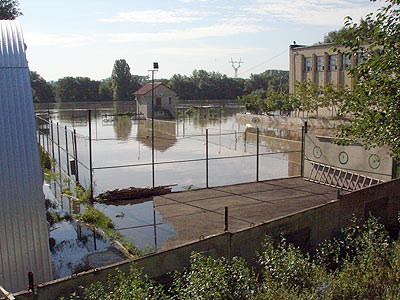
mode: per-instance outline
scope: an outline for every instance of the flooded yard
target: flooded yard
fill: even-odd
[[[61,129],[57,135],[63,137],[63,127],[76,131],[78,138],[75,147],[70,140],[58,143],[64,148],[78,148],[80,166],[80,181],[88,187],[90,181],[88,169],[90,165],[89,137],[91,137],[93,181],[93,192],[94,196],[102,192],[118,188],[137,187],[151,187],[154,178],[155,186],[170,186],[173,191],[179,191],[217,186],[300,175],[301,131],[279,128],[259,127],[257,143],[257,129],[252,124],[241,124],[236,121],[236,113],[243,111],[239,106],[217,106],[182,108],[178,111],[178,119],[169,121],[154,120],[154,176],[152,172],[152,120],[139,120],[123,113],[135,111],[129,105],[124,107],[104,107],[98,106],[91,110],[91,118],[89,122],[88,109],[52,109],[47,111],[53,123],[58,124]],[[159,212],[151,199],[140,204],[112,205],[96,203],[94,206],[112,219],[118,232],[141,249],[159,249],[168,238],[175,235],[173,223],[163,223],[163,217]],[[55,160],[63,155],[56,152]],[[71,207],[67,202],[64,207]]]

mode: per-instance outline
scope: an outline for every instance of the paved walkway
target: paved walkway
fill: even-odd
[[[232,232],[243,229],[280,217],[329,202],[336,198],[336,189],[306,181],[302,177],[297,177],[219,187],[175,193],[154,197],[156,208],[163,217],[162,223],[172,223],[176,234],[161,245],[163,250],[174,248],[186,243],[196,241],[203,237],[223,232],[225,223],[224,208],[228,206],[229,214],[229,230]]]

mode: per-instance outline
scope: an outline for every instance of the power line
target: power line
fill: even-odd
[[[265,61],[264,61],[257,65],[248,69],[243,71],[244,72],[242,72],[237,75],[241,75],[247,72],[259,67],[260,66],[265,64],[282,55],[288,52],[288,49],[285,49],[285,50],[278,54]]]

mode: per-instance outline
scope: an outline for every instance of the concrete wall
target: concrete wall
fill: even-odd
[[[276,125],[280,127],[284,127],[301,128],[304,124],[305,121],[307,121],[309,127],[314,128],[322,128],[331,129],[336,128],[340,125],[345,124],[345,121],[341,120],[316,119],[308,118],[291,117],[277,116],[259,115],[247,114],[237,114],[236,117],[237,122],[244,124],[250,123],[256,126],[259,124],[262,126],[263,124]]]
[[[105,281],[108,275],[116,272],[116,267],[127,272],[133,262],[142,268],[149,276],[153,278],[175,270],[181,270],[189,265],[189,256],[193,251],[200,252],[216,257],[227,257],[240,256],[246,259],[251,266],[257,266],[257,257],[256,252],[261,250],[261,244],[266,234],[270,235],[274,238],[279,239],[281,234],[285,235],[288,241],[293,243],[305,250],[313,249],[324,240],[333,236],[339,232],[341,228],[349,224],[354,215],[361,221],[371,214],[380,218],[382,223],[393,233],[398,233],[398,223],[397,218],[400,206],[400,179],[398,179],[345,195],[340,199],[333,199],[329,203],[306,210],[261,224],[248,229],[232,233],[227,232],[187,244],[175,249],[161,252],[157,254],[144,257],[131,262],[127,261],[122,263],[79,274],[74,277],[69,277],[38,286],[38,300],[53,299],[72,291],[78,286],[87,286],[95,280]],[[25,293],[18,294],[16,299],[30,299]]]
[[[377,178],[386,181],[392,179],[392,173],[393,161],[391,157],[389,148],[385,147],[373,148],[369,150],[364,150],[361,144],[355,144],[344,146],[334,144],[332,138],[310,134],[305,134],[305,153],[304,176],[306,177],[310,174],[312,166],[310,162],[315,162],[324,164],[353,172],[374,178]]]

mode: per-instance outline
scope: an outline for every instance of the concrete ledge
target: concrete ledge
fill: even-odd
[[[332,120],[324,118],[306,118],[294,117],[274,116],[262,115],[244,114],[236,114],[236,119],[239,123],[248,124],[246,123],[257,125],[259,124],[262,125],[264,124],[269,125],[273,124],[282,127],[288,127],[301,128],[304,124],[306,120],[311,128],[319,128],[332,129],[336,128],[340,125],[346,124],[346,121],[342,120]]]

